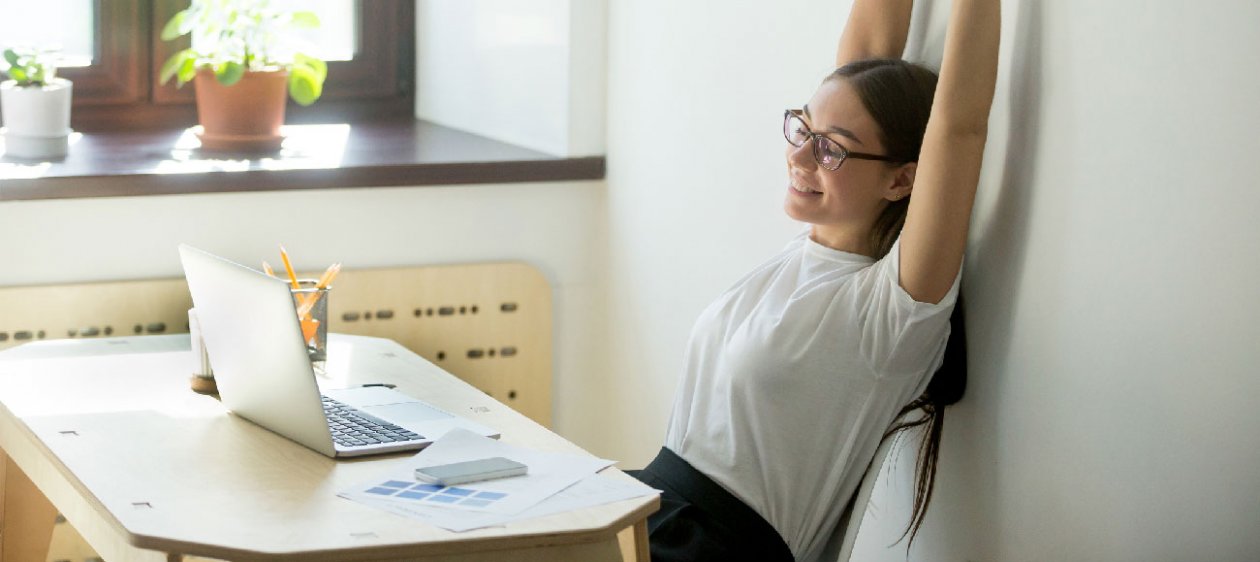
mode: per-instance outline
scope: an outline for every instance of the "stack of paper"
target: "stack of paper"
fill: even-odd
[[[598,471],[611,465],[612,461],[569,454],[540,452],[505,444],[465,430],[456,429],[449,432],[420,453],[391,468],[389,472],[338,494],[338,496],[455,531],[464,531],[658,493],[648,486],[597,475]],[[527,475],[448,487],[418,482],[413,475],[416,468],[478,459],[490,457],[504,457],[528,465]]]

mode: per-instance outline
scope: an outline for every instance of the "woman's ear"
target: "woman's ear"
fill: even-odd
[[[893,177],[893,181],[888,188],[886,195],[886,199],[893,201],[897,201],[909,196],[912,190],[917,168],[917,162],[910,162],[901,165],[894,170]]]

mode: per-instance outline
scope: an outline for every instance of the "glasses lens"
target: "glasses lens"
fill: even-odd
[[[785,118],[784,129],[784,134],[789,143],[795,146],[801,146],[808,140],[808,129],[801,119],[789,113]]]
[[[837,143],[826,137],[820,136],[815,136],[814,154],[819,164],[826,169],[833,170],[837,169],[842,163],[847,156],[847,151]]]

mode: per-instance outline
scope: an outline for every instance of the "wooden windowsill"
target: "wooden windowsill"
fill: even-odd
[[[68,157],[61,161],[35,162],[0,157],[0,201],[258,191],[585,180],[604,178],[605,162],[603,156],[574,158],[559,157],[426,122],[410,119],[399,122],[382,122],[287,126],[285,146],[276,154],[246,156],[202,153],[192,129],[74,134]]]

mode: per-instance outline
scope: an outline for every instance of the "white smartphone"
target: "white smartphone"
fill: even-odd
[[[518,462],[502,457],[495,457],[420,468],[415,469],[415,478],[422,482],[449,486],[466,483],[522,475],[527,473],[527,466]]]

